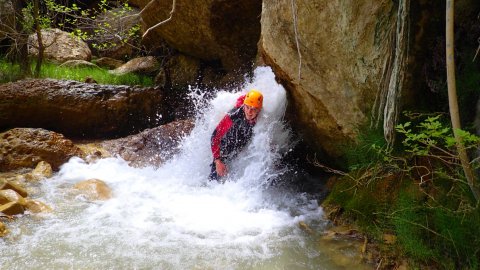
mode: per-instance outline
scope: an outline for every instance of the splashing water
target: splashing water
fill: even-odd
[[[209,144],[212,131],[223,116],[234,104],[240,93],[219,92],[213,100],[198,113],[195,127],[189,136],[183,139],[180,153],[158,168],[132,168],[122,159],[108,158],[89,164],[78,158],[71,158],[52,179],[42,182],[36,199],[45,202],[54,208],[54,213],[20,218],[8,238],[0,239],[0,269],[320,269],[333,269],[318,249],[317,245],[297,225],[301,221],[317,226],[323,226],[322,211],[317,202],[306,194],[300,194],[270,184],[289,169],[279,165],[280,157],[292,147],[289,130],[282,121],[286,105],[286,91],[275,82],[273,74],[269,68],[258,68],[251,82],[245,83],[243,89],[257,88],[264,93],[264,109],[255,128],[252,141],[233,163],[227,181],[223,184],[207,181],[212,158]],[[106,182],[112,190],[113,198],[103,202],[88,202],[72,194],[72,187],[76,182],[95,177]]]

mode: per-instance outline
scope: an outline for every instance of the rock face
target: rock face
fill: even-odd
[[[70,34],[59,29],[42,29],[42,36],[43,44],[47,45],[52,44],[46,48],[44,54],[45,59],[61,63],[71,60],[81,60],[90,61],[92,56],[91,51],[86,43],[70,35]],[[38,40],[36,34],[29,35],[29,54],[33,56],[38,56]]]
[[[260,50],[264,61],[273,68],[274,72],[290,94],[290,111],[294,113],[295,120],[293,124],[303,131],[308,142],[334,156],[340,154],[337,146],[354,138],[359,126],[367,122],[380,85],[385,64],[389,56],[388,49],[391,45],[391,32],[394,27],[395,11],[392,1],[388,0],[331,1],[317,0],[306,2],[296,2],[296,13],[292,13],[291,1],[264,1],[262,10]],[[301,66],[299,71],[300,59],[297,46],[301,55]],[[300,71],[301,79],[297,76]],[[295,35],[295,25],[297,30]]]
[[[148,34],[148,42],[151,47],[157,47],[163,38],[170,45],[182,53],[207,61],[220,61],[224,68],[229,71],[235,70],[252,62],[256,54],[256,44],[259,38],[260,30],[260,17],[262,1],[258,0],[231,1],[215,0],[177,0],[174,13],[170,21],[154,29],[152,33]],[[172,1],[156,1],[142,13],[142,19],[146,29],[170,17],[170,12],[172,8]],[[143,8],[150,1],[133,1],[134,5]]]
[[[15,128],[0,134],[0,171],[7,171],[22,168],[33,168],[41,161],[49,162],[54,170],[74,156],[82,156],[81,150],[73,144],[73,142],[67,139],[62,135],[57,133],[41,129],[23,128]]]
[[[122,136],[136,133],[146,128],[157,126],[165,121],[161,117],[165,115],[162,105],[163,96],[161,88],[150,88],[89,84],[74,81],[52,80],[25,80],[11,83],[0,85],[0,129],[4,129],[16,127],[38,127],[59,132],[71,138],[85,137],[98,138],[113,136]]]
[[[165,87],[170,86],[177,88],[187,89],[189,84],[193,84],[199,77],[200,63],[196,58],[186,56],[181,54],[171,58],[165,65],[164,67],[156,77],[155,79],[156,83]]]

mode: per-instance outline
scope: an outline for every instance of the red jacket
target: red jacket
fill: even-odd
[[[242,95],[237,100],[235,107],[224,116],[215,129],[211,138],[211,148],[214,160],[217,159],[222,159],[227,160],[233,158],[250,140],[253,134],[253,127],[256,121],[248,121],[245,117],[243,109],[243,103],[246,95]]]

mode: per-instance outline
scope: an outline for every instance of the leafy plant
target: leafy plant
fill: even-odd
[[[351,166],[354,170],[347,173],[335,171],[343,176],[334,187],[325,203],[334,203],[342,206],[345,216],[351,218],[375,239],[384,232],[392,232],[397,235],[399,248],[419,265],[435,261],[447,269],[478,269],[480,262],[480,207],[473,198],[460,163],[452,130],[441,115],[429,115],[424,117],[419,117],[396,127],[402,142],[403,150],[393,150],[376,143],[364,144],[362,150],[375,153],[375,158],[369,162],[362,161]],[[467,150],[477,149],[480,143],[480,138],[466,131],[458,131]],[[471,163],[478,169],[477,160]]]
[[[118,9],[112,10],[111,2],[104,0],[99,1],[98,6],[88,10],[81,9],[74,3],[70,6],[61,5],[52,0],[45,0],[46,6],[49,12],[45,16],[50,18],[55,17],[61,17],[62,19],[57,24],[70,31],[71,34],[91,44],[93,48],[102,51],[107,50],[122,44],[127,44],[140,36],[140,25],[136,24],[131,27],[123,27],[122,23],[122,19],[129,17],[135,17],[139,15],[129,15],[133,10],[129,5],[127,1],[117,1],[116,8]]]

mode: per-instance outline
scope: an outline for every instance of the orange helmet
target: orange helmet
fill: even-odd
[[[248,105],[249,106],[254,107],[259,109],[262,108],[263,104],[263,97],[262,93],[254,89],[251,89],[247,94],[244,100],[244,104]]]

